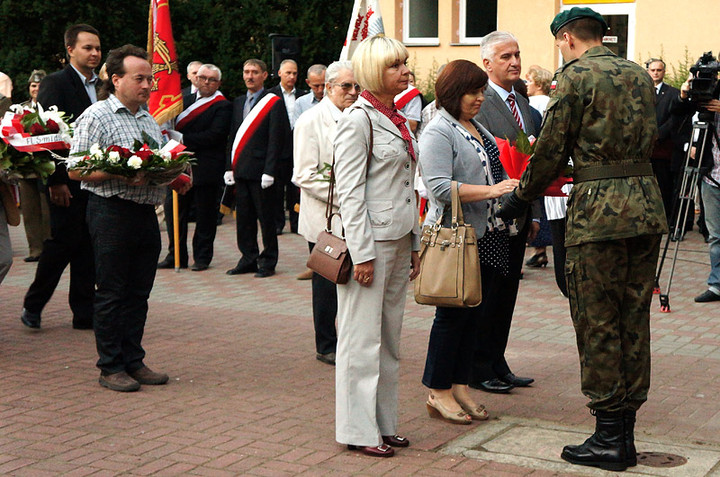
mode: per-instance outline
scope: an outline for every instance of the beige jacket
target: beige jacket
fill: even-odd
[[[326,205],[329,187],[329,183],[326,179],[330,171],[325,169],[324,174],[318,172],[326,164],[331,164],[333,155],[333,141],[336,130],[336,120],[343,114],[327,97],[299,117],[295,125],[294,132],[293,154],[294,158],[293,181],[300,188],[301,196],[298,223],[298,233],[310,242],[315,243],[318,235],[326,226]],[[333,211],[338,212],[338,199],[335,193]]]
[[[416,162],[412,160],[399,130],[388,118],[378,111],[361,96],[354,105],[346,109],[338,124],[334,145],[336,182],[341,214],[349,251],[354,263],[363,263],[375,258],[374,241],[398,240],[408,234],[412,235],[412,251],[420,251],[420,231],[414,184]],[[372,155],[368,168],[368,151],[370,140],[370,125],[367,115],[357,108],[362,108],[368,113],[374,134]],[[413,136],[413,147],[418,155],[418,145]]]

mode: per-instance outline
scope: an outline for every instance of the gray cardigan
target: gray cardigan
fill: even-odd
[[[460,184],[487,185],[485,170],[478,154],[474,147],[450,122],[459,123],[446,110],[440,109],[437,114],[424,130],[419,142],[421,175],[429,194],[430,205],[424,224],[434,224],[442,214],[446,205],[448,212],[443,221],[444,226],[450,226],[451,181],[455,180]],[[487,227],[488,213],[487,200],[462,203],[465,221],[475,227],[478,238],[483,236]],[[492,134],[472,118],[472,123],[495,145],[495,140]],[[503,171],[503,178],[507,180],[507,175]]]

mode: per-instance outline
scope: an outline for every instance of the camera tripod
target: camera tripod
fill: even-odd
[[[689,144],[685,159],[681,184],[676,197],[674,197],[671,218],[675,219],[674,226],[667,235],[656,273],[654,294],[660,294],[660,312],[670,313],[669,297],[679,249],[696,187],[705,171],[702,167],[703,158],[712,153],[712,138],[715,137],[719,145],[715,127],[714,114],[702,109],[696,122],[694,120]],[[661,293],[660,282],[660,277],[671,241],[674,243],[671,266],[665,293]],[[692,145],[694,137],[698,137],[694,158],[692,152]]]

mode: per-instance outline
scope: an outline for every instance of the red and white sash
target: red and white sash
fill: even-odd
[[[212,96],[200,98],[181,113],[177,117],[175,129],[181,131],[185,126],[207,110],[209,108],[216,103],[226,99],[220,91],[216,91]]]
[[[281,99],[273,93],[268,93],[260,99],[258,103],[251,110],[240,126],[235,137],[232,148],[232,169],[234,170],[239,156],[247,143],[253,135],[259,126],[267,116],[275,103]]]
[[[417,96],[420,95],[420,91],[416,87],[412,86],[408,86],[408,89],[397,95],[394,99],[395,105],[398,110],[403,108],[413,99]]]

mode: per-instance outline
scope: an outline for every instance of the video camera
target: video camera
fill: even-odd
[[[701,103],[707,102],[713,99],[718,99],[719,88],[718,77],[720,70],[720,64],[712,54],[712,52],[705,52],[694,65],[690,67],[690,73],[694,76],[690,83],[690,88],[688,92],[689,101]]]

